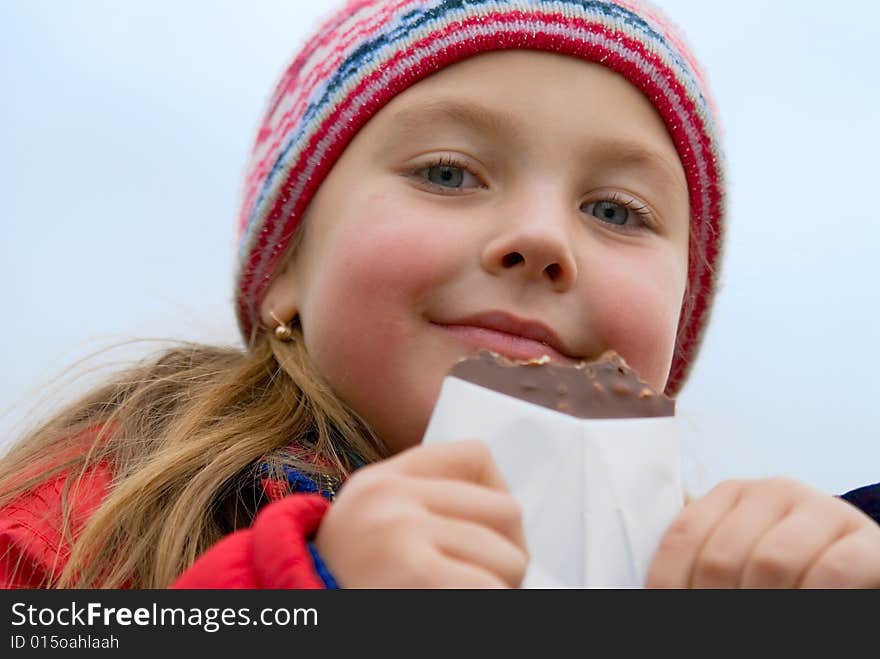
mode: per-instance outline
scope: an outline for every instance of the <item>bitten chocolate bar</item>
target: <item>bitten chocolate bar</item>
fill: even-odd
[[[675,401],[656,391],[639,377],[615,351],[607,351],[594,361],[582,361],[572,366],[551,362],[549,357],[525,361],[513,360],[489,351],[481,351],[477,356],[463,359],[453,366],[450,375],[516,398],[580,418],[607,418],[669,417],[675,415]]]

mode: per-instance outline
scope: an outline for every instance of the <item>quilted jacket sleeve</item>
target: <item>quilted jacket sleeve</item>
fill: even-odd
[[[335,587],[335,582],[309,541],[316,531],[329,502],[318,494],[293,494],[273,501],[262,508],[249,528],[237,531],[225,537],[203,554],[172,584],[171,588],[312,588]],[[61,532],[61,497],[65,477],[59,476],[0,509],[0,589],[44,588],[62,572],[71,550]],[[74,536],[101,502],[109,486],[110,470],[102,465],[93,470],[74,493],[71,507]]]
[[[66,475],[59,475],[4,506],[0,511],[0,589],[47,587],[47,582],[57,577],[63,569],[70,555],[69,543],[63,538],[61,523],[61,500]],[[70,492],[71,525],[74,537],[103,499],[109,484],[110,472],[106,465],[100,464],[88,472],[78,487]]]
[[[321,520],[329,505],[328,501],[318,494],[294,494],[275,501],[262,508],[249,528],[237,531],[223,538],[199,557],[170,587],[177,589],[254,589],[258,588],[287,589],[324,588],[330,578],[324,569],[320,559],[310,546],[309,540],[317,530]]]

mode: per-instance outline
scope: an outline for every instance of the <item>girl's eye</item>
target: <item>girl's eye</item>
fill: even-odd
[[[413,174],[434,186],[452,190],[461,190],[466,188],[460,187],[467,176],[473,178],[479,187],[479,181],[473,173],[468,169],[467,165],[448,157],[444,157],[438,161],[430,163],[426,166],[414,171]]]
[[[449,185],[453,187],[458,187],[461,183],[464,177],[461,169],[444,165],[442,166],[433,166],[428,169],[428,178],[430,182],[440,185]],[[431,175],[436,173],[436,177]]]
[[[608,198],[595,202],[586,205],[585,210],[606,224],[628,231],[636,232],[650,229],[652,225],[652,219],[651,212],[648,207],[632,199],[624,198],[616,194],[612,194]]]
[[[594,203],[592,212],[595,216],[609,223],[621,226],[625,225],[629,216],[629,210],[624,206],[615,202],[605,201]]]

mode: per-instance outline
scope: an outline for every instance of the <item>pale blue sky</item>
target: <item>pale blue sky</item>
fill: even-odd
[[[235,213],[240,177],[259,114],[281,68],[326,6],[325,2],[154,1],[147,2],[0,0],[0,197],[3,201],[0,303],[4,312],[0,335],[7,373],[0,383],[0,447],[12,438],[32,405],[44,409],[76,394],[91,380],[46,388],[74,360],[113,342],[135,337],[167,337],[239,345],[231,302]],[[872,1],[849,3],[843,13],[832,13],[827,3],[808,1],[719,3],[691,0],[657,2],[681,26],[707,71],[721,112],[728,154],[729,228],[722,287],[700,359],[678,403],[679,416],[690,425],[686,440],[692,488],[703,491],[723,478],[787,475],[833,493],[880,480],[880,435],[869,415],[880,400],[880,320],[876,311],[880,232],[874,201],[880,138],[875,122],[880,101],[880,7]],[[102,363],[138,355],[145,349],[114,350]]]

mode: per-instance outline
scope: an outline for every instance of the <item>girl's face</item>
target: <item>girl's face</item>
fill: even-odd
[[[631,83],[602,66],[547,52],[512,50],[481,54],[442,70],[396,96],[361,129],[334,166],[309,206],[302,242],[270,288],[261,309],[264,324],[275,326],[269,311],[286,320],[298,310],[309,355],[338,395],[359,413],[395,453],[420,442],[446,373],[459,358],[478,352],[481,346],[519,358],[541,348],[539,343],[505,342],[503,334],[453,325],[477,313],[501,311],[523,319],[540,321],[558,336],[557,345],[569,356],[588,359],[614,348],[653,387],[662,390],[669,372],[688,265],[689,204],[685,175],[668,132],[650,102]]]

